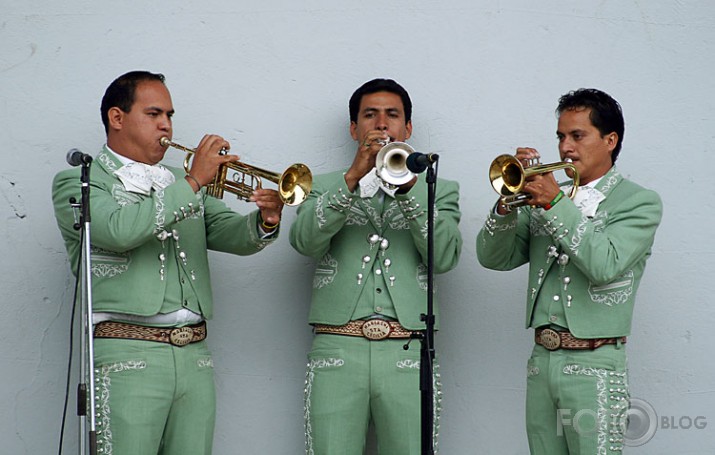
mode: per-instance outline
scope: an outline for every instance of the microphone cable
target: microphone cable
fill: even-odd
[[[64,434],[65,430],[70,390],[70,386],[72,366],[72,361],[74,346],[74,330],[79,286],[82,260],[78,260],[73,297],[73,303],[71,313],[69,337],[69,354],[68,359],[64,401],[59,440],[58,455],[62,455]],[[79,251],[83,251],[84,236],[80,235],[80,240]],[[80,444],[84,443],[80,440]]]

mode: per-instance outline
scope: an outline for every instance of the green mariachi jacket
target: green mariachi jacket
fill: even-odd
[[[183,306],[202,313],[208,320],[212,315],[212,296],[207,253],[207,249],[243,255],[257,253],[276,238],[260,239],[257,226],[258,210],[244,216],[232,211],[222,201],[201,192],[195,194],[184,178],[185,171],[168,167],[176,177],[176,182],[159,191],[152,190],[150,196],[126,191],[122,183],[113,173],[123,165],[105,147],[93,162],[90,173],[91,244],[93,305],[95,311],[117,312],[146,316],[181,308],[162,308],[167,285],[177,286],[176,276],[164,276],[163,269],[168,264],[179,268],[184,298]],[[73,228],[74,216],[68,201],[71,197],[81,201],[80,168],[64,170],[55,176],[52,189],[55,214],[74,272],[80,257],[80,232]]]
[[[548,211],[526,207],[502,217],[491,213],[477,237],[476,248],[479,261],[485,267],[496,270],[512,270],[526,263],[530,263],[527,302],[526,327],[530,325],[535,306],[543,284],[549,280],[559,280],[560,295],[549,297],[564,303],[564,310],[569,330],[578,338],[620,337],[630,334],[634,301],[662,214],[662,204],[658,194],[625,180],[614,166],[601,180],[596,189],[605,195],[592,219],[584,216],[571,200],[565,198]]]
[[[290,231],[290,243],[300,253],[318,260],[313,282],[313,297],[308,322],[335,325],[346,324],[351,318],[367,280],[357,280],[358,274],[374,272],[382,268],[376,246],[368,238],[378,236],[390,242],[385,254],[392,262],[385,274],[394,278],[394,283],[386,287],[394,304],[398,319],[404,327],[413,330],[424,328],[419,315],[426,312],[427,282],[427,185],[423,174],[407,194],[396,194],[394,199],[388,196],[384,197],[384,206],[378,197],[364,199],[349,191],[344,179],[344,170],[316,177],[308,200],[300,206]],[[444,273],[454,268],[458,263],[462,242],[458,226],[461,215],[458,203],[458,183],[440,179],[436,187],[435,206],[434,273]],[[369,263],[362,263],[365,257],[371,258]]]

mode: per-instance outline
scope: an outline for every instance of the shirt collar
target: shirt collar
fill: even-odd
[[[122,155],[118,153],[112,149],[106,144],[105,145],[106,149],[118,160],[120,161],[122,165],[127,165],[127,164],[135,162],[135,161]]]

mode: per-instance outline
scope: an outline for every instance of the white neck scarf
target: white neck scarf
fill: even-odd
[[[397,187],[388,187],[377,175],[377,170],[374,168],[369,172],[359,181],[360,195],[363,198],[371,198],[380,190],[381,190],[390,197],[394,197]]]
[[[163,189],[175,181],[174,175],[168,169],[158,164],[153,166],[143,163],[135,162],[131,162],[126,164],[114,173],[122,182],[127,191],[147,195],[151,195],[151,189],[158,190]]]
[[[600,179],[579,187],[573,200],[574,203],[584,216],[593,217],[595,214],[599,204],[605,199],[605,195],[595,188]],[[570,194],[571,186],[563,188],[564,194]]]

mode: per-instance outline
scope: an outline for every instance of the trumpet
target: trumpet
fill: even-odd
[[[225,191],[235,194],[239,199],[247,201],[255,190],[262,188],[262,178],[277,184],[280,198],[285,205],[296,206],[305,201],[312,188],[312,173],[306,165],[299,163],[293,164],[280,174],[239,162],[231,162],[220,165],[212,183],[207,185],[207,194],[222,199]],[[183,163],[184,169],[188,175],[190,168],[190,162],[195,150],[171,141],[168,137],[162,137],[159,142],[163,146],[171,146],[187,153]],[[224,155],[228,152],[221,149],[220,154]],[[233,171],[229,179],[229,169]]]
[[[399,186],[409,182],[414,178],[415,174],[407,168],[407,158],[410,154],[415,152],[414,148],[403,142],[396,141],[387,143],[380,149],[376,156],[376,172],[378,177],[386,184],[395,186]]]
[[[570,169],[573,174],[573,183],[572,188],[568,197],[573,199],[576,193],[579,183],[579,175],[577,170],[570,160],[546,164],[537,164],[532,166],[524,167],[520,161],[515,157],[507,154],[503,154],[494,159],[491,164],[489,170],[489,178],[494,190],[502,196],[501,202],[508,207],[518,207],[528,204],[531,195],[522,191],[528,177],[535,175],[549,173],[558,170]]]

